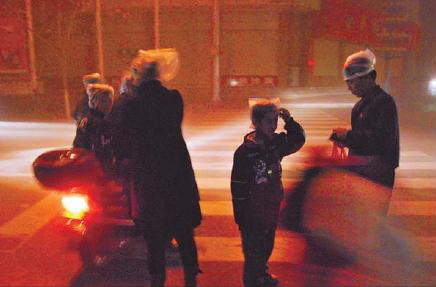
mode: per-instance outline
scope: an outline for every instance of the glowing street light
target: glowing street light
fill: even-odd
[[[436,78],[432,78],[434,79],[431,79],[429,83],[428,88],[429,91],[431,96],[436,96]]]

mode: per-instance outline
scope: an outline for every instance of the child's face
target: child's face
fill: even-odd
[[[254,124],[257,132],[264,136],[265,136],[269,139],[272,139],[274,135],[276,128],[277,130],[278,115],[277,111],[272,111],[265,114],[264,118],[260,121]]]

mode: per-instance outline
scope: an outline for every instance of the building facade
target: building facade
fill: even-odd
[[[79,99],[83,88],[81,78],[84,73],[101,72],[109,83],[117,86],[122,75],[128,72],[129,65],[138,49],[175,48],[180,52],[181,66],[178,76],[167,85],[181,91],[187,102],[209,102],[218,91],[218,98],[229,102],[252,97],[276,95],[282,91],[298,87],[343,85],[341,71],[344,60],[349,54],[365,48],[373,49],[377,57],[377,67],[380,82],[393,92],[400,87],[408,61],[415,63],[419,57],[413,55],[419,46],[420,25],[419,14],[420,0],[379,1],[375,0],[200,0],[160,0],[157,11],[154,0],[66,0],[24,1],[6,0],[0,5],[0,15],[9,15],[26,8],[24,3],[30,3],[32,15],[32,28],[22,25],[33,38],[32,44],[26,37],[25,51],[33,50],[34,60],[24,56],[23,67],[31,67],[36,78],[37,89],[23,90],[21,99],[32,92],[31,98],[42,105],[41,111],[68,113]],[[0,94],[14,96],[17,92],[1,90],[6,73],[0,73]],[[27,73],[22,83],[32,77]],[[19,18],[23,13],[17,13],[12,17]]]

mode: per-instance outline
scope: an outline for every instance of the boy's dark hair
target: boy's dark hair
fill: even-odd
[[[265,100],[257,103],[252,107],[251,112],[251,117],[252,123],[257,123],[261,121],[265,116],[266,114],[270,112],[277,111],[278,109],[277,105],[273,103],[270,101]]]

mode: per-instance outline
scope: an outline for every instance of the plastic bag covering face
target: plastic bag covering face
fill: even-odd
[[[172,48],[166,49],[142,50],[138,50],[138,55],[135,60],[142,66],[140,67],[136,67],[137,70],[143,72],[146,67],[155,61],[158,65],[159,79],[165,81],[169,81],[173,79],[176,75],[180,67],[180,64],[178,52]]]
[[[375,55],[368,49],[358,52],[349,56],[346,60],[344,66],[343,72],[343,76],[345,81],[360,77],[368,74],[375,69],[376,59]]]

